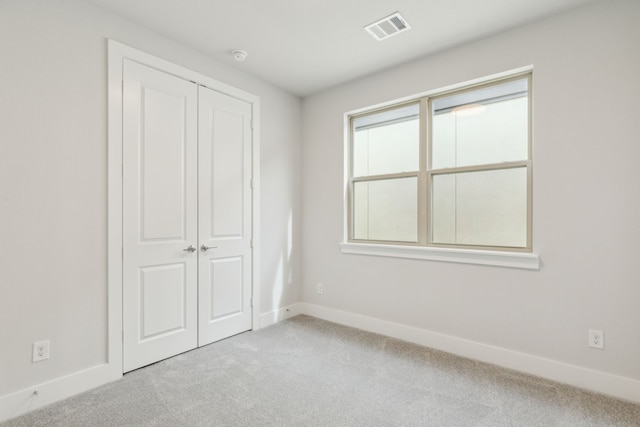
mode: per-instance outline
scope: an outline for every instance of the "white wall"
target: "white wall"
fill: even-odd
[[[262,217],[261,313],[266,313],[299,300],[408,325],[640,380],[640,269],[636,266],[640,255],[640,197],[636,159],[640,158],[638,107],[640,64],[638,54],[640,3],[634,0],[605,1],[389,70],[306,99],[300,113],[300,100],[277,88],[115,16],[75,0],[1,0],[0,5],[0,391],[0,398],[22,389],[105,363],[107,350],[106,205],[107,90],[106,39],[111,38],[260,96],[262,123],[261,149]],[[530,64],[534,66],[534,245],[544,265],[536,271],[340,254],[338,244],[343,236],[343,114],[351,110]],[[52,357],[46,362],[31,364],[31,342],[50,338]],[[606,350],[599,351],[586,348],[586,328],[604,329]],[[314,293],[319,280],[325,284],[324,296]],[[304,122],[304,147],[299,146]]]
[[[640,2],[633,0],[602,1],[516,29],[505,32],[346,84],[305,99],[303,103],[303,300],[309,304],[375,318],[635,380],[640,380],[640,225],[640,196],[638,176],[640,121],[638,117],[640,62]],[[533,101],[534,247],[543,262],[540,271],[342,254],[339,247],[343,235],[343,116],[346,112],[533,64]],[[587,328],[605,330],[605,351],[587,348]],[[324,284],[324,295],[316,294],[316,283]]]
[[[0,5],[0,260],[0,398],[17,391],[106,363],[107,348],[107,39],[111,38],[259,96],[261,100],[261,151],[262,219],[261,313],[266,313],[298,301],[300,276],[300,216],[301,100],[273,86],[99,9],[75,0],[1,0]],[[31,364],[31,343],[42,339],[51,339],[51,360]]]

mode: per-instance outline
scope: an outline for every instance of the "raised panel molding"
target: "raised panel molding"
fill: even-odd
[[[139,290],[141,297],[142,322],[139,339],[140,342],[177,331],[182,330],[186,327],[186,266],[183,262],[178,264],[146,267],[140,269]],[[161,312],[156,309],[158,306],[163,308]]]
[[[212,282],[208,284],[210,287],[209,291],[210,297],[210,321],[242,313],[243,305],[243,288],[240,284],[242,283],[243,267],[243,257],[231,257],[211,260],[210,265]]]

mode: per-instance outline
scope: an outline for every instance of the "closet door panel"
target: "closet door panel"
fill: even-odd
[[[229,258],[218,258],[209,260],[211,270],[209,273],[211,279],[209,283],[210,287],[209,291],[210,297],[209,321],[213,321],[242,313],[244,296],[242,287],[235,285],[242,282],[243,267],[242,257],[231,257]]]
[[[242,239],[244,232],[243,227],[244,198],[246,191],[244,191],[244,176],[245,170],[243,161],[244,149],[243,140],[245,136],[242,131],[246,117],[240,114],[223,110],[213,111],[215,124],[208,132],[212,137],[210,141],[210,163],[211,209],[209,213],[210,231],[208,238]],[[209,123],[213,123],[212,119]]]
[[[185,116],[187,108],[186,100],[182,94],[164,93],[154,87],[144,87],[140,95],[142,104],[140,114],[143,121],[139,137],[139,145],[141,212],[141,224],[142,240],[147,242],[165,240],[186,240],[186,220],[189,213],[186,204],[188,194],[186,184],[188,178],[186,160],[188,146],[185,131]]]
[[[200,86],[199,101],[199,215],[200,259],[201,267],[199,271],[199,346],[251,329],[251,259],[252,255],[251,242],[252,235],[251,224],[251,144],[252,140],[251,119],[252,111],[249,103]]]
[[[123,294],[124,372],[129,371],[197,347],[197,253],[185,251],[188,247],[197,245],[197,85],[132,61],[125,60],[123,88]]]

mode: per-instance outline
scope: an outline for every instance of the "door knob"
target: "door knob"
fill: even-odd
[[[196,251],[196,248],[192,245],[188,245],[190,246],[182,250],[184,251],[192,253],[192,252]]]
[[[211,247],[207,246],[204,244],[202,244],[200,248],[202,250],[200,251],[206,252],[207,250],[217,248],[217,246]]]

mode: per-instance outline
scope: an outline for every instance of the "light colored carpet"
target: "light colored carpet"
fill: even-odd
[[[245,333],[175,357],[125,375],[123,379],[1,424],[2,427],[50,426],[640,426],[640,405],[632,404],[386,337],[361,331],[305,316],[299,316],[259,331]]]

